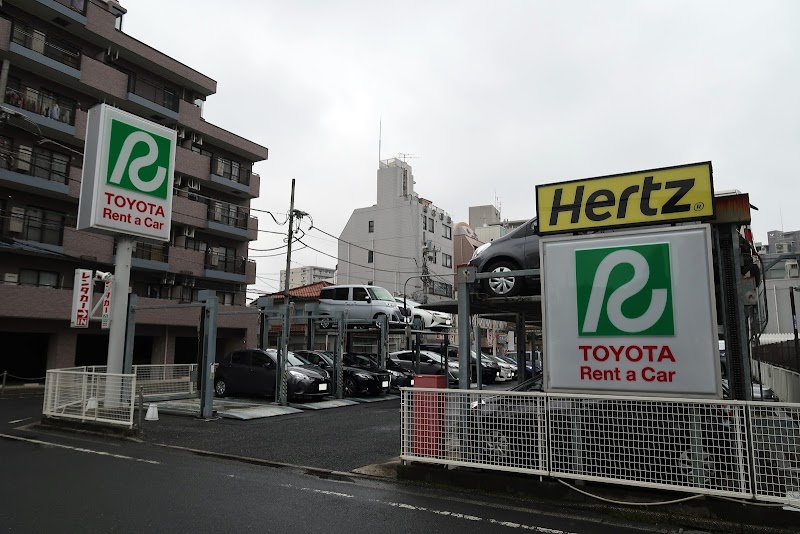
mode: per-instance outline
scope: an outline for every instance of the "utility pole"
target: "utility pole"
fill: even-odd
[[[427,304],[428,282],[429,278],[428,277],[429,272],[427,263],[428,253],[428,247],[426,243],[422,250],[422,260],[421,277],[423,293],[421,301],[422,304]]]
[[[286,265],[286,274],[284,284],[284,296],[285,306],[281,345],[279,353],[279,366],[280,380],[279,401],[282,406],[288,405],[288,377],[287,373],[288,351],[288,342],[290,330],[290,304],[289,299],[291,258],[293,234],[295,179],[292,179],[291,186],[291,194],[289,215],[288,222],[288,235]]]

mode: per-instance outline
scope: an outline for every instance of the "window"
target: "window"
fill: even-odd
[[[452,285],[444,282],[434,281],[433,286],[433,291],[432,291],[434,295],[442,296],[452,298],[453,293],[452,290]]]
[[[248,355],[246,351],[238,351],[231,354],[231,363],[236,364],[248,364],[249,360]]]
[[[358,302],[359,301],[364,301],[367,299],[368,295],[366,288],[362,287],[354,287],[353,290],[353,300]]]
[[[19,285],[30,286],[36,286],[58,288],[58,280],[59,276],[57,272],[52,272],[35,270],[21,269],[19,275]]]
[[[58,245],[62,245],[63,235],[63,230],[65,223],[65,215],[61,213],[48,211],[37,208],[26,208],[25,215],[23,233],[23,239],[46,244]]]
[[[263,367],[272,368],[271,360],[265,353],[257,351],[251,351],[252,363],[253,367]]]
[[[444,253],[442,255],[442,263],[444,267],[452,267],[452,256]]]
[[[218,294],[219,300],[219,304],[224,305],[234,305],[234,293],[228,292],[222,292]]]
[[[429,259],[432,264],[437,264],[437,254],[436,250],[433,250],[429,252]]]
[[[451,227],[447,225],[442,225],[443,227],[443,236],[447,239],[452,240],[452,227]]]
[[[370,250],[369,249],[368,254],[367,263],[373,263],[374,259],[374,251]]]
[[[335,288],[334,299],[336,300],[345,301],[349,300],[349,294],[350,292],[348,287]]]
[[[192,144],[191,149],[193,152],[210,157],[213,157],[213,155],[209,150],[205,149],[200,145],[194,144]]]
[[[428,231],[433,232],[435,231],[435,222],[433,218],[429,218],[428,227]]]
[[[373,233],[374,231],[374,222],[375,221],[372,220],[368,221],[368,231],[369,233]]]
[[[427,230],[427,222],[428,218],[424,215],[422,217],[422,224],[423,230]]]

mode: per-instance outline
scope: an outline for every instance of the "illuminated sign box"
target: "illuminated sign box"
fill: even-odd
[[[539,234],[563,233],[654,224],[687,220],[708,220],[714,217],[714,197],[711,162],[701,163],[537,186],[536,195]]]
[[[173,180],[177,135],[175,131],[108,105],[101,104],[89,110],[77,229],[109,234],[124,234],[161,241],[168,241],[170,237]]]

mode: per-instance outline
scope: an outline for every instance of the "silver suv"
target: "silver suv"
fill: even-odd
[[[318,308],[318,314],[334,316],[328,321],[322,318],[319,323],[321,328],[329,328],[335,321],[335,317],[341,312],[347,312],[347,323],[380,324],[383,315],[388,317],[389,323],[402,323],[402,316],[398,304],[389,291],[382,287],[363,285],[338,285],[323,288],[320,293]]]

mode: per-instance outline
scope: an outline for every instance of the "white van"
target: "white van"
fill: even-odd
[[[333,316],[330,322],[320,318],[320,328],[327,328],[331,326],[340,312],[347,312],[347,323],[372,324],[381,322],[383,316],[388,317],[389,323],[402,323],[402,315],[398,304],[390,292],[384,288],[378,286],[358,285],[338,285],[323,288],[320,293],[318,309],[318,314]]]

